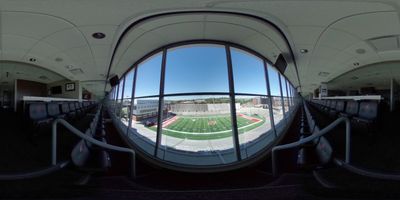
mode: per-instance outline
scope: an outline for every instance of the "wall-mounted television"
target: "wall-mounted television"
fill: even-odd
[[[62,86],[53,86],[55,87],[51,87],[50,90],[51,94],[62,94]]]

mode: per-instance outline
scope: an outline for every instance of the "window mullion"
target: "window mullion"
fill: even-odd
[[[154,152],[154,156],[156,156],[157,158],[158,149],[161,143],[162,135],[162,127],[163,115],[164,99],[164,95],[165,77],[165,73],[167,54],[167,49],[163,49],[163,52],[161,66],[160,86],[159,94],[158,111],[157,130],[156,143]]]
[[[264,68],[266,80],[267,90],[267,94],[269,99],[268,104],[269,102],[269,109],[270,121],[271,127],[274,133],[275,137],[277,137],[277,134],[275,126],[273,113],[272,102],[272,98],[270,88],[269,78],[268,71],[267,63],[264,59],[263,64],[264,62]]]
[[[237,157],[237,160],[240,161],[241,159],[240,147],[237,123],[236,109],[235,96],[234,84],[233,73],[232,61],[231,56],[230,48],[227,44],[225,47],[227,62],[228,71],[229,89],[230,104],[231,118],[233,141]]]
[[[131,127],[132,123],[132,115],[134,106],[135,96],[136,76],[137,78],[137,68],[139,67],[135,66],[134,69],[134,74],[132,86],[131,101],[131,105],[129,115],[129,119],[127,133],[129,133],[129,128]]]

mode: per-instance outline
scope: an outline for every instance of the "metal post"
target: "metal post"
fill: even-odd
[[[237,124],[236,108],[235,105],[236,105],[235,100],[235,92],[234,85],[233,72],[231,54],[230,49],[228,45],[226,45],[225,48],[227,60],[228,73],[229,87],[230,106],[231,116],[232,131],[233,137],[233,141],[237,157],[237,160],[240,161],[241,159],[240,146],[238,129]]]
[[[52,125],[52,160],[51,158],[52,162],[52,165],[56,165],[57,163],[57,124],[55,121]]]
[[[127,136],[129,132],[130,127],[131,129],[132,123],[132,116],[134,104],[136,82],[138,67],[137,65],[134,69],[134,74],[132,86],[131,101],[131,105],[129,115],[129,120],[127,130]]]
[[[346,125],[346,153],[345,161],[348,165],[350,163],[351,155],[351,126],[350,121],[347,117],[345,121]]]
[[[161,143],[162,137],[162,126],[163,116],[164,98],[164,94],[165,74],[167,52],[167,49],[164,49],[163,52],[162,56],[161,71],[159,96],[158,113],[157,130],[156,143],[154,152],[154,156],[158,157],[157,156],[158,152],[158,149]]]
[[[267,88],[267,94],[269,99],[268,104],[269,102],[269,109],[270,121],[271,127],[274,133],[275,137],[277,137],[277,132],[275,126],[273,112],[272,98],[269,80],[268,67],[267,63],[264,59],[263,64],[264,62],[264,67],[265,77]]]

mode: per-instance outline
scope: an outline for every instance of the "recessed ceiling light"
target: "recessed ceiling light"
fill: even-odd
[[[360,49],[356,49],[356,53],[361,54],[365,54],[366,52],[366,50],[364,49],[358,48]]]
[[[97,33],[93,33],[92,36],[93,38],[97,39],[101,39],[105,38],[106,35],[104,33],[100,32],[95,32]]]
[[[78,68],[75,69],[70,70],[70,72],[74,75],[83,74],[84,73],[82,69]]]
[[[71,65],[66,65],[65,68],[69,70],[73,69],[73,66]]]
[[[58,62],[62,62],[64,60],[62,58],[58,57],[54,59],[56,60],[54,61]]]
[[[35,58],[30,58],[29,61],[32,62],[36,62],[38,60]]]
[[[324,77],[328,76],[330,73],[328,72],[319,72],[319,74],[317,75]]]
[[[354,66],[358,66],[361,65],[357,62],[353,63]]]
[[[308,51],[307,49],[306,49],[300,49],[300,52],[304,54],[309,52]]]

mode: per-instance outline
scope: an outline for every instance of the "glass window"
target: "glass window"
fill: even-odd
[[[140,145],[143,150],[152,155],[154,154],[157,131],[156,127],[157,123],[159,95],[161,73],[162,53],[157,53],[140,63],[137,67],[137,71],[136,82],[134,92],[134,97],[132,109],[131,118],[131,125],[129,126],[128,133],[129,137],[139,145]],[[154,97],[144,97],[146,96],[156,96]]]
[[[169,161],[178,161],[187,164],[203,165],[218,164],[226,164],[237,160],[233,144],[232,127],[230,111],[230,101],[229,96],[187,96],[165,97],[165,112],[163,122],[162,137],[162,141],[158,156]],[[191,153],[185,155],[182,151]],[[197,152],[197,156],[190,156]],[[177,151],[182,153],[177,155]]]
[[[221,45],[210,45],[206,44],[204,45],[188,45],[170,49],[167,52],[166,70],[165,79],[165,94],[178,93],[209,92],[228,92],[229,88],[226,56],[225,47]]]
[[[131,70],[126,76],[124,80],[125,80],[124,87],[124,91],[122,100],[122,104],[121,115],[120,114],[121,120],[125,126],[128,126],[130,113],[132,92],[133,82],[134,74],[134,70]]]
[[[278,126],[282,120],[284,115],[282,105],[282,99],[280,90],[279,75],[278,71],[268,64],[268,68],[267,66],[268,72],[269,82],[271,94],[272,104],[273,114],[275,126],[278,127]]]
[[[281,79],[281,85],[283,97],[284,107],[285,116],[287,117],[286,113],[289,111],[288,93],[286,84],[286,78],[282,75],[280,75]]]
[[[209,44],[196,44],[171,48],[166,50],[164,91],[160,94],[161,67],[163,59],[163,51],[153,55],[139,63],[135,69],[127,73],[118,86],[112,89],[111,97],[115,102],[115,109],[122,123],[128,127],[128,137],[145,152],[162,160],[181,164],[206,166],[227,164],[238,161],[239,156],[243,159],[251,157],[272,143],[275,139],[270,117],[272,113],[277,133],[281,134],[285,124],[283,108],[288,112],[293,100],[292,85],[271,65],[265,66],[265,60],[253,54],[239,48],[229,47],[231,58],[234,85],[235,105],[231,102],[229,87],[227,54],[225,45]],[[236,154],[234,134],[238,133],[240,155]],[[236,118],[237,125],[233,126],[231,120]],[[231,115],[233,107],[236,111],[236,116]],[[157,130],[162,138],[157,141]],[[270,88],[267,87],[267,76],[269,81]],[[156,142],[160,144],[156,150]],[[269,90],[272,96],[267,96]],[[237,126],[237,130],[232,129]]]
[[[234,48],[230,48],[231,50],[233,73],[235,88],[235,93],[259,94],[263,95],[267,95],[266,81],[265,76],[264,65],[263,60],[251,54],[241,50]]]
[[[116,116],[120,116],[122,107],[122,98],[123,94],[124,82],[125,79],[123,78],[120,82],[118,86],[118,92],[119,90],[116,102]]]
[[[137,76],[135,92],[135,97],[139,97],[155,95],[159,95],[160,81],[161,67],[162,57],[162,53],[158,53],[148,58],[144,61],[139,64],[138,67],[137,72]]]
[[[128,132],[129,137],[134,141],[144,150],[149,154],[153,155],[155,150],[155,145],[157,134],[156,135],[157,129],[157,122],[159,98],[158,97],[154,98],[135,98],[133,104],[131,118],[131,125]]]
[[[261,149],[273,142],[275,138],[275,134],[271,131],[271,127],[269,111],[269,102],[270,100],[268,96],[248,96],[236,95],[236,104],[237,124],[239,136],[239,140],[241,152],[241,157],[246,158],[257,153]]]

